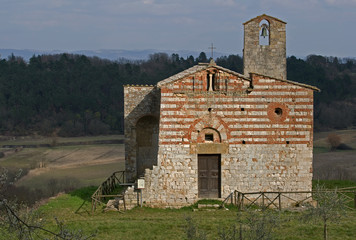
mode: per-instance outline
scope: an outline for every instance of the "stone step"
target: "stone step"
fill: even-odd
[[[220,208],[220,205],[218,204],[198,204],[198,209],[211,208],[215,208],[216,209]]]

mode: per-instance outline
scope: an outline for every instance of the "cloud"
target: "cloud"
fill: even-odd
[[[266,7],[268,6],[269,8],[274,7],[283,7],[291,9],[291,8],[304,9],[309,8],[318,4],[318,0],[297,0],[299,1],[291,0],[260,0],[261,6]]]
[[[237,6],[237,4],[235,0],[214,0],[214,2],[213,0],[214,4],[221,6],[229,6],[229,7],[233,6]]]
[[[153,0],[143,0],[143,4],[147,5],[151,5],[155,3],[154,2]]]
[[[333,6],[356,6],[356,0],[325,0],[326,3]]]

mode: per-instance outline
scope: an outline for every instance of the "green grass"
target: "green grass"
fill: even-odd
[[[74,197],[78,197],[83,200],[90,201],[91,201],[91,197],[95,191],[96,191],[98,187],[96,186],[87,186],[89,187],[84,187],[73,191],[69,193],[69,195]]]
[[[352,187],[356,187],[356,183],[355,181],[345,180],[313,180],[313,188],[315,188],[318,184],[325,187],[327,189],[333,189],[338,188],[336,189]]]
[[[317,189],[316,188],[318,185],[326,189],[340,189],[345,188],[356,187],[356,183],[355,181],[343,180],[313,180],[313,189]],[[349,192],[345,192],[339,195],[343,197],[346,202],[346,205],[351,208],[354,208],[355,206],[355,193],[356,189],[353,189],[353,190]]]
[[[78,214],[74,213],[78,207],[82,204],[83,197],[67,195],[63,195],[39,208],[46,219],[51,219],[55,216],[65,222],[71,229],[81,229],[87,233],[96,233],[95,239],[185,239],[186,217],[191,217],[199,229],[207,233],[209,239],[216,239],[219,229],[226,228],[236,224],[237,212],[231,210],[201,211],[193,212],[187,209],[174,210],[166,209],[136,208],[125,213],[111,212],[104,213],[97,210],[93,215],[89,214],[83,210]],[[281,224],[276,230],[277,239],[322,239],[322,225],[319,223],[304,223],[301,219],[301,213],[280,213],[281,220]],[[352,239],[356,234],[356,213],[351,211],[341,220],[340,224],[331,224],[329,230],[330,239]],[[50,220],[47,227],[54,227],[54,221]],[[90,204],[84,206],[88,212],[90,209]]]
[[[237,213],[236,209],[225,210],[221,209],[213,211],[192,211],[192,208],[172,209],[135,208],[124,213],[114,212],[102,212],[99,207],[92,215],[90,197],[96,189],[96,187],[85,187],[52,199],[37,210],[45,221],[45,227],[52,230],[56,230],[56,226],[55,217],[64,222],[69,229],[76,230],[81,229],[87,234],[95,233],[95,239],[173,239],[186,239],[187,217],[191,217],[197,228],[207,234],[207,239],[217,239],[219,230],[231,228],[232,225],[237,224]],[[323,227],[321,222],[304,222],[302,216],[302,212],[283,211],[272,213],[276,216],[280,218],[279,224],[274,230],[274,239],[281,240],[303,240],[308,239],[312,240],[322,239],[323,233]],[[329,239],[344,240],[353,239],[356,234],[356,211],[349,210],[339,223],[331,223],[329,226]],[[332,187],[341,186],[345,187],[355,183],[348,181],[324,181],[325,185]],[[199,203],[208,204],[219,203],[212,200],[203,200]],[[5,234],[0,234],[0,239],[12,239]],[[244,222],[249,213],[243,212],[241,216]],[[82,208],[77,210],[83,204]],[[258,210],[257,214],[261,214]]]
[[[96,233],[95,239],[186,239],[186,218],[190,216],[199,229],[207,234],[208,239],[217,239],[219,230],[230,228],[233,224],[237,224],[237,209],[208,211],[192,211],[192,207],[187,207],[180,209],[154,209],[145,207],[141,208],[138,207],[123,213],[115,212],[102,212],[99,207],[93,214],[90,213],[91,207],[90,202],[86,202],[79,212],[75,213],[84,200],[89,200],[96,187],[87,187],[75,191],[69,194],[62,195],[39,208],[43,218],[47,219],[47,227],[54,228],[55,224],[53,217],[63,220],[70,229],[81,229],[87,233]],[[280,240],[285,239],[297,240],[312,239],[322,239],[323,233],[323,228],[321,222],[304,222],[302,219],[302,212],[294,212],[284,211],[274,213],[280,217],[280,224],[275,230],[275,238]],[[338,239],[342,240],[353,239],[356,234],[356,211],[349,210],[339,223],[331,223],[329,229],[329,235],[330,239]],[[332,188],[339,187],[355,186],[355,183],[350,181],[323,181],[324,185]],[[219,203],[211,200],[203,200],[198,203],[209,204]],[[246,219],[247,213],[242,213],[242,219]]]
[[[314,154],[325,153],[330,151],[330,149],[331,148],[327,147],[314,146],[313,151]]]

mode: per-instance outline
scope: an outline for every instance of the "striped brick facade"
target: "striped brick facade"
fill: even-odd
[[[279,79],[255,73],[246,76],[218,66],[212,61],[208,64],[199,64],[160,82],[155,86],[125,86],[125,116],[126,168],[129,180],[143,176],[146,184],[143,194],[143,200],[147,206],[160,207],[178,207],[192,204],[199,199],[199,179],[198,156],[213,154],[219,156],[219,198],[225,198],[235,189],[243,192],[260,191],[310,191],[312,186],[313,110],[313,93],[317,88],[283,79]],[[136,123],[145,116],[152,116],[152,124],[157,118],[158,138],[158,146],[154,144],[156,134],[144,135],[145,139],[151,139],[147,144],[148,152],[157,152],[155,164],[146,168],[143,175],[137,169],[138,163],[144,160],[137,144],[140,133],[136,131]]]

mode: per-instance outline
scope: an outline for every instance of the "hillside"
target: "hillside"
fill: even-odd
[[[48,197],[62,191],[68,191],[85,186],[98,186],[110,175],[115,171],[124,170],[124,144],[110,144],[106,142],[116,140],[123,140],[122,136],[114,135],[106,136],[78,138],[56,138],[56,145],[66,144],[66,146],[40,147],[40,145],[52,143],[53,138],[21,138],[3,141],[0,141],[0,146],[12,146],[12,148],[1,148],[1,152],[5,155],[0,159],[0,169],[5,168],[10,170],[11,175],[15,174],[19,169],[22,169],[21,177],[13,188],[9,192],[14,196],[31,204],[40,199]]]
[[[314,148],[313,169],[314,167],[313,177],[315,180],[322,179],[326,179],[347,180],[351,180],[356,181],[356,130],[339,130],[341,131],[325,132],[316,133],[314,137]],[[343,150],[337,149],[333,151],[330,151],[330,145],[328,142],[328,137],[332,134],[340,137],[341,141],[341,144],[350,148],[350,150]]]
[[[84,55],[88,57],[98,57],[102,59],[107,59],[111,61],[116,61],[122,59],[133,61],[142,60],[147,60],[149,57],[151,55],[158,52],[164,52],[168,54],[178,54],[184,58],[191,56],[198,57],[200,53],[196,51],[182,50],[161,50],[153,49],[135,50],[113,49],[86,50],[69,51],[53,50],[47,50],[13,49],[0,49],[0,58],[5,59],[9,56],[14,55],[20,57],[22,57],[25,61],[29,61],[33,56],[40,55],[48,55],[65,54],[63,53],[71,54]],[[226,53],[223,53],[214,51],[214,56],[219,57],[226,55]]]
[[[208,62],[205,53],[201,53],[196,59],[192,56],[184,58],[176,54],[157,53],[149,56],[149,60],[135,61],[122,60],[118,61],[111,61],[98,58],[67,54],[32,56],[28,63],[23,58],[12,55],[6,60],[0,60],[0,135],[35,135],[82,136],[114,134],[123,133],[123,85],[130,84],[154,84],[163,79],[190,67],[200,62]],[[315,93],[315,129],[319,131],[333,129],[345,129],[356,126],[356,60],[317,56],[311,55],[306,60],[298,59],[292,56],[287,59],[288,79],[316,86],[321,89],[321,93]],[[221,56],[215,60],[217,64],[237,72],[242,72],[242,58],[237,55]]]

